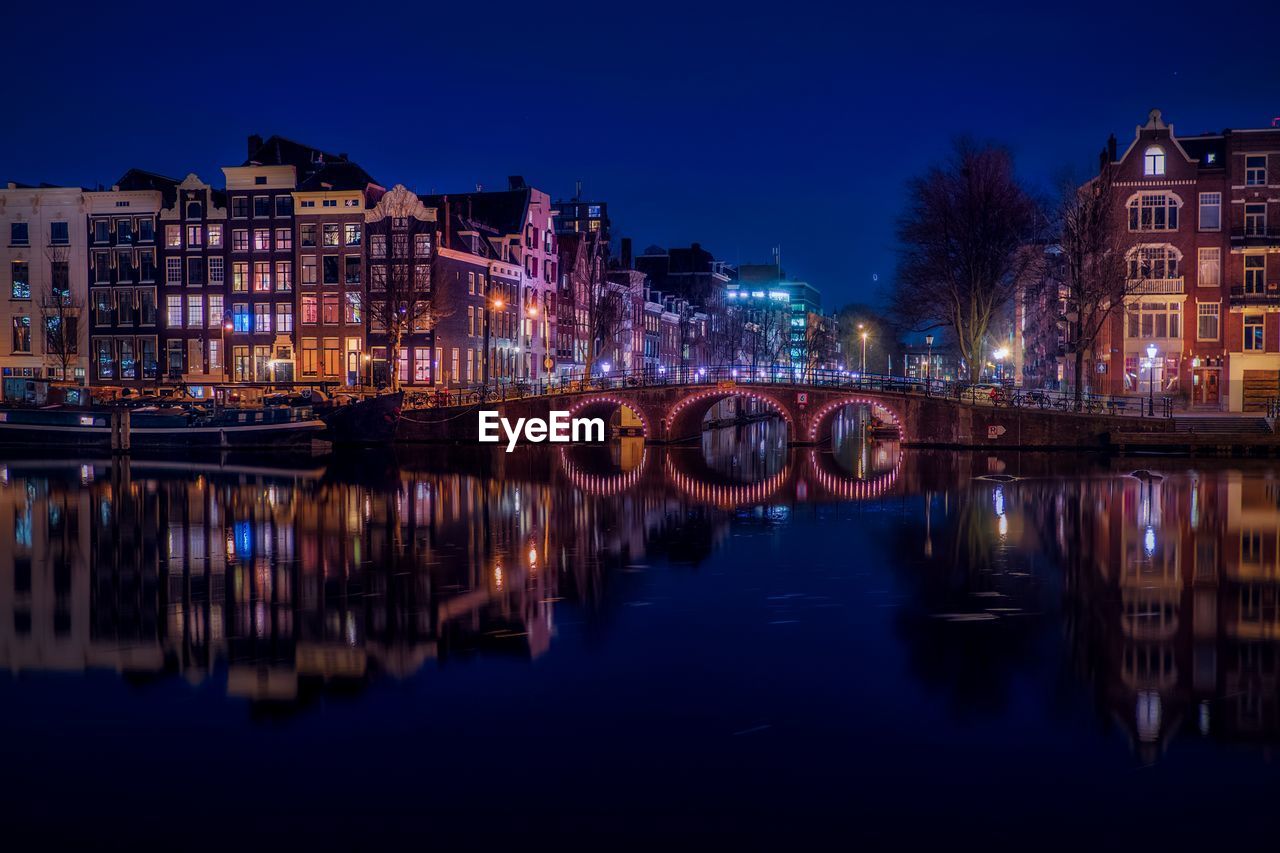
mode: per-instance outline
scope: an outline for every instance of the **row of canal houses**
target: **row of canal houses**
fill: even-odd
[[[419,196],[399,184],[386,188],[351,159],[279,137],[249,136],[245,163],[223,168],[222,187],[191,174],[181,181],[133,168],[108,189],[10,185],[0,191],[3,267],[10,281],[3,323],[12,330],[11,348],[0,347],[5,399],[31,399],[37,379],[70,381],[111,392],[183,387],[200,397],[225,384],[264,388],[299,383],[333,387],[389,384],[393,370],[402,384],[419,388],[466,387],[486,382],[548,380],[593,369],[660,370],[702,362],[708,315],[679,294],[662,294],[649,277],[609,259],[608,209],[603,203],[561,202],[513,177],[507,190]],[[397,361],[392,365],[387,331],[388,305],[378,297],[397,276],[414,281],[413,294],[431,295],[432,313],[399,306],[408,316]],[[605,341],[591,307],[593,281],[604,281],[622,305],[620,322],[609,325]]]

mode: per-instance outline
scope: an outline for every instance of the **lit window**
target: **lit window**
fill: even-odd
[[[1243,346],[1244,351],[1264,351],[1264,319],[1262,315],[1245,315],[1243,322],[1244,339]]]
[[[1145,193],[1132,196],[1128,202],[1129,220],[1129,231],[1155,231],[1178,230],[1178,213],[1182,201],[1175,195],[1163,193]]]
[[[1147,148],[1144,154],[1144,174],[1148,176],[1163,176],[1165,173],[1165,154],[1162,148],[1158,146],[1152,146]]]

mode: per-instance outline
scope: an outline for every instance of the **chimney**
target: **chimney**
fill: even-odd
[[[256,134],[248,135],[247,144],[247,159],[252,159],[254,156],[263,145],[263,140],[261,136]]]
[[[1115,162],[1117,154],[1117,142],[1113,133],[1109,137],[1107,145],[1107,149],[1110,162]]]
[[[632,239],[624,236],[621,240],[621,261],[623,269],[632,269]]]

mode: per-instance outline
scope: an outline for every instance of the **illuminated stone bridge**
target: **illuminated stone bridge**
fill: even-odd
[[[966,447],[1105,447],[1114,432],[1167,432],[1174,428],[1171,420],[1163,418],[1120,417],[1059,411],[1052,408],[997,406],[988,401],[964,402],[952,396],[928,395],[894,383],[796,383],[755,381],[743,383],[731,381],[631,385],[619,380],[613,387],[568,390],[436,408],[405,410],[398,438],[405,441],[478,441],[478,411],[491,410],[513,423],[517,418],[549,418],[551,411],[568,411],[573,417],[610,419],[621,407],[630,410],[648,442],[663,444],[695,440],[703,431],[703,422],[716,404],[736,397],[755,402],[757,410],[773,412],[784,424],[789,445],[817,445],[829,439],[836,414],[851,407],[861,407],[883,425],[896,427],[903,444]]]

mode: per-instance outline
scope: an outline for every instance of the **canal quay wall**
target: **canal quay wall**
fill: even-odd
[[[813,389],[802,391],[754,386],[745,388],[663,388],[533,397],[460,407],[405,410],[396,436],[399,442],[479,444],[479,412],[494,411],[514,425],[517,418],[549,419],[552,411],[567,411],[574,417],[610,417],[619,406],[626,406],[643,425],[644,439],[655,444],[681,443],[699,437],[702,417],[719,401],[738,395],[749,396],[773,411],[786,423],[789,444],[796,446],[816,445],[828,439],[835,414],[849,404],[866,403],[882,421],[898,426],[903,445],[963,449],[1111,449],[1131,444],[1147,448],[1187,446],[1189,434],[1176,432],[1174,419],[1159,417],[1123,417],[965,403],[946,398],[882,392],[851,393],[837,390]],[[1280,449],[1273,437],[1252,437],[1261,445],[1269,441]]]

